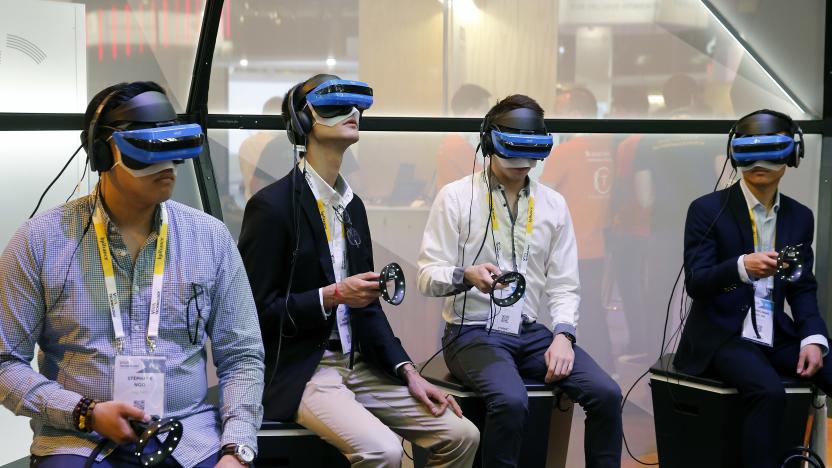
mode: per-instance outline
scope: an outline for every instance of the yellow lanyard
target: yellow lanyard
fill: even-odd
[[[756,221],[752,209],[749,209],[748,212],[751,223],[752,231],[754,245],[754,249],[756,252],[761,243],[760,235],[757,230]],[[776,229],[775,231],[775,244],[776,242]]]
[[[533,229],[535,213],[535,198],[532,194],[529,198],[529,203],[527,219],[525,233],[526,231],[526,248],[522,258],[521,259],[521,265],[518,269],[519,272],[524,273],[527,265],[531,242],[531,236]],[[491,214],[492,232],[499,232],[499,226],[493,201],[493,194],[490,190],[488,195],[489,203],[489,210]],[[497,262],[499,263],[499,258],[497,258]],[[514,249],[513,244],[511,249]]]
[[[324,203],[321,199],[316,199],[318,209],[324,228],[326,234],[327,242],[332,242],[332,237],[326,212],[326,207]],[[342,222],[342,237],[346,236],[345,235],[345,228]]]
[[[107,232],[101,208],[97,207],[94,217],[94,226],[96,234],[96,243],[99,251],[113,326],[119,352],[122,352],[125,335],[121,318],[120,301],[117,291],[111,252],[107,236]],[[165,269],[168,238],[168,219],[166,207],[161,203],[160,208],[162,221],[155,249],[151,299],[147,332],[147,343],[152,353],[155,349],[155,340],[158,335],[160,319],[161,295]]]

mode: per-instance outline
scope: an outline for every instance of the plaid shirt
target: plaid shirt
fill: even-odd
[[[36,455],[69,454],[88,456],[101,437],[74,430],[72,411],[82,396],[101,401],[111,401],[116,344],[110,317],[102,267],[90,218],[94,194],[52,209],[26,222],[16,232],[0,258],[0,402],[17,415],[31,417],[34,436],[31,452]],[[262,419],[263,362],[264,354],[254,301],[240,255],[225,225],[207,214],[168,200],[169,238],[159,334],[154,355],[167,357],[165,389],[166,416],[178,417],[184,424],[183,439],[172,456],[187,468],[217,452],[223,444],[236,443],[256,447],[256,434]],[[117,226],[105,217],[125,333],[124,354],[145,355],[155,248],[161,218],[158,209],[154,229],[134,262]],[[219,379],[221,408],[206,401],[208,387],[206,372],[208,339]],[[36,343],[40,346],[37,372],[30,366]],[[203,318],[195,332],[197,306]],[[190,333],[198,338],[196,345],[188,338]]]

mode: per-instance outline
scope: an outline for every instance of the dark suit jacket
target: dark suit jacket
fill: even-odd
[[[305,385],[309,381],[322,357],[336,316],[334,312],[326,320],[321,310],[318,289],[335,282],[334,271],[324,229],[313,194],[300,172],[290,172],[287,176],[259,191],[247,202],[239,242],[239,246],[255,299],[266,352],[266,385],[263,396],[265,419],[288,420],[295,416]],[[396,379],[394,366],[410,359],[392,330],[378,300],[363,308],[350,310],[350,315],[354,349],[366,361]],[[355,196],[346,208],[353,225],[360,235],[361,241],[358,247],[347,244],[348,271],[350,275],[374,270],[371,238],[364,204]],[[293,254],[296,244],[297,248],[291,292],[285,300]],[[280,339],[280,321],[283,320],[283,339]],[[295,178],[294,199],[292,181],[293,173]]]
[[[674,363],[680,371],[697,375],[706,371],[716,350],[729,339],[741,334],[743,321],[750,307],[754,307],[753,285],[742,283],[736,264],[740,255],[754,252],[752,228],[748,210],[740,185],[736,183],[729,188],[703,196],[692,202],[688,210],[684,238],[684,267],[687,292],[693,300],[692,308],[685,325]],[[819,313],[816,295],[817,284],[813,272],[813,254],[809,246],[802,277],[792,284],[775,277],[773,289],[775,336],[800,340],[815,334],[827,335],[826,325]],[[814,219],[811,210],[795,200],[781,194],[779,210],[777,214],[775,247],[778,252],[787,245],[800,244],[811,246],[814,230]],[[784,313],[784,300],[790,303],[794,321]]]

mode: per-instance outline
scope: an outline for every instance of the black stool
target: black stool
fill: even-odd
[[[572,419],[573,403],[565,394],[555,387],[529,379],[524,379],[529,399],[527,420],[524,429],[520,463],[520,467],[543,467],[558,468],[565,467]],[[443,356],[439,354],[422,371],[423,378],[455,397],[465,416],[483,432],[485,416],[485,405],[483,400],[465,387],[447,369]],[[413,445],[414,467],[420,468],[426,465],[426,450]],[[473,467],[481,467],[481,451],[478,451]]]
[[[676,370],[673,365],[674,353],[663,355],[650,369],[650,379],[659,462],[661,468],[735,468],[740,466],[741,401],[736,389],[718,380],[688,375]],[[783,454],[790,448],[802,445],[810,408],[813,401],[812,385],[808,382],[784,377],[782,381],[786,391],[786,412],[780,445]]]
[[[296,423],[292,422],[264,421],[258,433],[258,456],[255,463],[258,468],[286,467],[291,468],[349,468],[349,462],[338,450],[307,429]]]

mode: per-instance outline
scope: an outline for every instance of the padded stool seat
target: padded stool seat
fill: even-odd
[[[661,468],[735,468],[740,466],[741,401],[737,389],[717,379],[686,374],[679,371],[673,366],[674,353],[663,355],[650,369],[650,379],[659,462]],[[783,377],[782,382],[786,390],[786,412],[780,445],[783,452],[792,447],[802,445],[813,396],[811,383],[798,379]]]
[[[519,466],[560,468],[565,466],[572,419],[573,404],[565,394],[555,386],[530,379],[524,379],[529,398],[528,415],[524,429],[523,442]],[[425,379],[450,394],[454,395],[465,416],[477,426],[481,433],[484,429],[485,409],[484,401],[452,375],[448,369],[442,355],[437,355],[423,370],[421,365],[417,366]],[[425,466],[426,454],[424,450],[414,446],[414,466],[418,468]],[[479,452],[473,466],[478,467],[483,466]]]
[[[288,468],[345,468],[350,467],[348,461],[339,451],[312,432],[297,423],[289,421],[274,421],[264,420],[258,433],[258,456],[255,463],[258,468],[271,468],[275,467]]]

